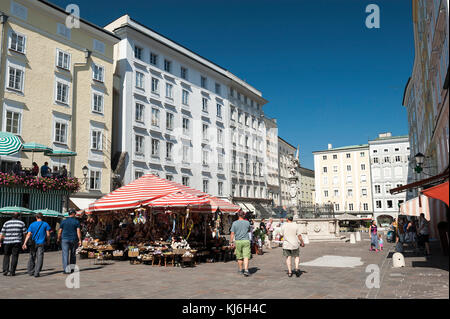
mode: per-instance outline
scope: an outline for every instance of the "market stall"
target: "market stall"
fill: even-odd
[[[227,261],[233,258],[232,250],[224,236],[231,226],[235,213],[239,211],[239,207],[210,195],[149,174],[107,195],[90,205],[83,229],[84,241],[79,253],[81,257],[105,260],[120,260],[129,259],[132,264],[138,264],[143,263],[155,266],[183,266],[194,265],[199,262]]]

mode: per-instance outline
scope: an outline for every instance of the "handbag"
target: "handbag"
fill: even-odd
[[[34,239],[35,237],[38,233],[40,229],[44,222],[42,220],[41,223],[38,228],[38,229],[35,234],[34,234],[30,240],[29,246],[31,247],[35,247],[36,245],[36,243]]]

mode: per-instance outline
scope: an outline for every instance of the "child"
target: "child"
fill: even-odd
[[[379,249],[382,250],[383,250],[383,240],[381,234],[378,234],[378,241]]]

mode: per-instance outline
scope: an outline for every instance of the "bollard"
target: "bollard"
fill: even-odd
[[[308,244],[309,244],[309,240],[308,235],[302,235],[302,238],[305,245]]]
[[[392,257],[393,263],[393,267],[396,268],[405,267],[405,262],[403,254],[397,252],[395,253],[394,253]]]
[[[355,235],[356,234],[352,233],[350,235],[350,242],[351,244],[355,244],[356,243],[355,236]]]
[[[356,232],[356,241],[361,241],[361,233],[360,232]]]

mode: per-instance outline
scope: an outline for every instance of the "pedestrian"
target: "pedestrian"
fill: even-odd
[[[259,223],[259,228],[265,233],[267,232],[266,227],[265,220],[266,219],[262,218],[260,224]]]
[[[38,176],[39,172],[39,167],[36,162],[33,162],[32,165],[32,176]]]
[[[273,218],[270,218],[268,223],[266,225],[267,234],[266,241],[267,245],[269,249],[272,249],[272,245],[273,235],[274,228],[273,227]]]
[[[245,213],[241,211],[238,214],[238,220],[234,221],[231,228],[230,242],[233,248],[235,246],[235,252],[239,270],[239,274],[243,274],[244,276],[248,277],[250,274],[248,270],[249,262],[251,255],[251,250],[249,232],[251,231],[250,224],[247,220],[244,219]]]
[[[295,259],[295,270],[294,270],[296,277],[300,277],[299,262],[300,264],[299,250],[299,246],[304,247],[304,243],[297,223],[293,223],[293,216],[288,214],[287,218],[287,222],[282,225],[281,230],[281,234],[283,238],[283,254],[286,258],[286,262],[288,269],[288,277],[292,277],[292,257],[296,258]]]
[[[2,245],[2,240],[4,247],[3,270],[3,276],[15,276],[16,267],[18,262],[19,254],[24,236],[26,233],[26,227],[23,221],[20,220],[20,213],[14,213],[11,220],[7,221],[3,226],[1,230],[0,237],[0,248]]]
[[[417,235],[417,229],[415,225],[415,222],[411,219],[408,223],[406,229],[406,240],[409,244],[410,242],[414,248],[417,249],[417,243],[416,245]]]
[[[371,226],[370,226],[371,244],[370,251],[372,251],[375,249],[376,252],[378,252],[378,245],[377,228],[376,222],[374,219]]]
[[[403,218],[399,218],[399,221],[397,229],[397,238],[398,238],[397,242],[399,242],[403,244],[405,241],[405,223]]]
[[[378,246],[381,252],[383,249],[383,242],[382,235],[380,234],[378,234]]]
[[[42,269],[44,258],[44,253],[45,243],[47,239],[47,244],[49,244],[50,234],[51,229],[48,223],[44,222],[42,213],[38,213],[36,216],[36,221],[31,224],[28,229],[28,232],[23,245],[23,250],[27,249],[27,244],[31,236],[31,241],[29,245],[30,253],[28,265],[27,269],[29,276],[40,277],[40,273]]]
[[[59,231],[58,232],[58,236],[57,243],[61,242],[62,252],[62,257],[63,271],[65,274],[69,274],[74,271],[74,267],[76,264],[76,249],[82,245],[81,232],[81,226],[79,222],[75,217],[76,213],[75,209],[69,209],[69,217],[61,222]]]
[[[424,213],[421,213],[419,219],[419,231],[418,229],[419,235],[419,242],[421,247],[423,247],[423,243],[425,246],[426,256],[427,256],[431,255],[429,243],[429,235],[430,233],[429,222],[425,217]]]

